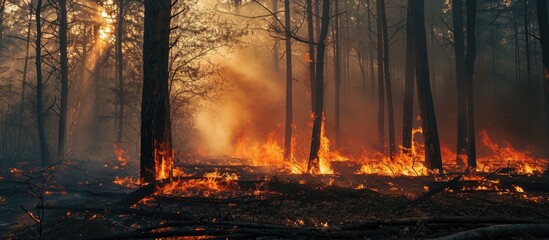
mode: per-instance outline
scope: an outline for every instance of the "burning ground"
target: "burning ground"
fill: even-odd
[[[1,236],[6,239],[133,239],[146,238],[179,239],[256,239],[260,237],[304,239],[318,238],[335,239],[364,239],[431,238],[457,234],[458,239],[467,239],[474,233],[483,238],[490,237],[496,239],[513,236],[520,238],[547,236],[549,211],[549,178],[540,175],[539,170],[545,168],[545,160],[532,158],[528,153],[519,153],[508,145],[496,145],[486,134],[485,151],[499,150],[481,158],[483,171],[468,173],[448,171],[445,175],[427,174],[418,160],[415,167],[409,163],[422,154],[414,150],[412,156],[400,157],[395,162],[375,157],[353,160],[349,157],[326,150],[329,159],[327,173],[311,175],[297,172],[292,163],[274,162],[269,154],[280,152],[280,148],[263,146],[257,147],[248,158],[202,159],[192,162],[175,161],[174,177],[143,186],[136,179],[138,169],[135,162],[120,155],[100,163],[94,161],[63,164],[40,170],[13,168],[1,175],[0,186]],[[490,159],[503,159],[498,162]]]

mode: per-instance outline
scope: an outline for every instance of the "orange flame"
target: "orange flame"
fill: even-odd
[[[171,147],[167,147],[163,144],[156,144],[156,139],[155,141],[155,146],[159,147],[155,148],[155,168],[156,180],[167,179],[172,177],[173,175],[173,170],[172,172],[173,164],[173,151]]]
[[[117,160],[119,164],[121,167],[125,167],[127,164],[129,160],[129,157],[124,149],[123,144],[121,143],[115,143],[114,146],[114,152],[117,157]]]

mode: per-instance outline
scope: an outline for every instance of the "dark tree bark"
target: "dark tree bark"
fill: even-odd
[[[311,111],[314,112],[314,98],[315,100],[314,94],[315,90],[314,88],[316,76],[315,73],[315,57],[314,34],[314,25],[312,5],[312,0],[307,0],[306,3],[307,20],[308,38],[309,44],[308,42],[309,58],[309,70],[311,101]]]
[[[407,11],[406,34],[406,61],[404,94],[403,113],[403,131],[402,135],[403,139],[403,153],[409,154],[411,150],[412,146],[412,135],[413,123],[414,115],[413,117],[414,95],[414,85],[415,81],[414,70],[415,66],[414,62],[413,45],[413,39],[412,24],[409,11]]]
[[[384,123],[385,109],[385,102],[383,75],[384,75],[383,48],[382,21],[381,17],[382,6],[381,2],[385,0],[377,0],[377,47],[377,54],[378,92],[378,120],[379,146],[379,150],[384,153],[385,135],[385,127]]]
[[[276,76],[278,77],[279,71],[279,42],[277,39],[273,47],[273,67],[275,75]],[[275,26],[278,24],[278,0],[272,0],[272,4],[273,20],[272,25]]]
[[[385,84],[385,88],[387,96],[388,125],[389,141],[389,150],[390,158],[393,159],[396,152],[396,147],[394,125],[394,116],[392,96],[392,90],[390,73],[389,62],[389,37],[388,33],[386,13],[385,6],[385,1],[380,1],[381,7],[380,5],[381,15],[377,18],[381,18],[382,23],[383,41],[383,63]]]
[[[532,111],[532,82],[531,59],[530,35],[529,7],[528,0],[524,0],[524,31],[525,48],[526,60],[526,68],[527,72],[526,77],[526,96],[528,103],[527,109],[528,113],[528,119],[531,123],[533,118]],[[529,124],[528,128],[528,136],[532,137],[533,135],[532,128],[532,124]]]
[[[430,169],[438,169],[439,173],[443,171],[438,133],[433,101],[430,83],[427,47],[424,14],[424,0],[408,0],[409,4],[414,35],[414,55],[416,66],[416,77],[418,97],[423,129],[423,133],[425,144],[425,155],[426,166]]]
[[[29,9],[30,10],[28,20],[27,30],[26,43],[26,50],[24,63],[23,68],[22,76],[22,80],[21,97],[19,109],[18,135],[17,140],[18,147],[17,152],[18,150],[18,156],[21,156],[24,150],[22,139],[23,128],[24,118],[25,98],[27,90],[27,82],[28,66],[30,50],[30,36],[32,24],[32,18],[33,10],[31,6]]]
[[[338,146],[340,139],[340,126],[341,104],[341,61],[341,57],[340,36],[339,13],[339,1],[335,1],[335,6],[334,29],[333,27],[334,33],[334,66],[335,88],[335,145]]]
[[[374,67],[373,40],[372,36],[371,17],[371,0],[367,0],[367,18],[368,24],[367,28],[368,34],[368,40],[369,48],[368,46],[369,52],[369,67],[372,86],[371,87],[371,93],[372,99],[374,99],[375,91],[375,80]]]
[[[474,89],[473,85],[474,75],[474,68],[476,56],[476,18],[477,0],[467,0],[467,49],[465,63],[466,67],[467,109],[467,127],[468,131],[467,136],[467,149],[468,167],[472,169],[476,168],[476,162],[475,129],[474,96]]]
[[[124,64],[122,51],[122,47],[124,27],[124,18],[125,4],[125,0],[119,0],[118,3],[117,26],[116,45],[116,62],[117,60],[116,68],[118,104],[118,108],[117,145],[118,143],[120,148],[123,141],[124,118],[125,104],[124,79]]]
[[[545,98],[547,99],[549,96],[549,36],[549,19],[547,9],[547,4],[545,0],[537,0],[537,13],[539,29],[539,38],[542,51],[544,74],[545,82],[544,80],[543,86],[545,86]],[[549,123],[546,121],[546,127],[549,128]],[[546,174],[549,174],[549,167],[546,172]],[[549,113],[549,108],[545,110]]]
[[[457,108],[458,112],[457,119],[457,134],[456,163],[465,165],[464,158],[467,153],[467,117],[466,90],[465,67],[465,53],[463,29],[463,0],[453,0],[452,3],[454,35],[454,47],[456,71],[457,95]]]
[[[172,159],[173,152],[172,148],[171,125],[170,119],[168,67],[169,51],[170,20],[171,18],[171,0],[156,0],[154,1],[145,1],[145,13],[143,57],[144,69],[144,78],[141,115],[141,153],[140,158],[141,166],[140,171],[141,179],[145,182],[149,183],[161,179],[171,177]]]
[[[321,29],[317,43],[316,68],[315,100],[315,105],[313,126],[312,133],[310,153],[307,169],[308,172],[317,171],[319,170],[319,156],[318,154],[320,147],[322,125],[323,111],[324,89],[324,61],[326,45],[326,40],[328,33],[330,14],[330,0],[322,0],[322,6]]]
[[[42,46],[41,40],[42,38],[42,21],[41,17],[42,5],[42,0],[37,0],[37,4],[35,10],[36,32],[35,48],[36,50],[35,60],[36,68],[36,77],[37,81],[36,90],[36,105],[37,123],[37,127],[39,135],[40,147],[40,155],[42,166],[47,166],[50,162],[50,155],[48,147],[47,140],[45,132],[45,122],[43,104],[43,83],[41,54]]]
[[[66,133],[67,117],[69,81],[68,76],[68,63],[67,40],[67,0],[59,0],[60,11],[59,24],[59,38],[60,54],[61,76],[61,88],[60,109],[59,116],[58,139],[58,144],[57,161],[63,161],[65,154],[65,145]]]
[[[286,55],[286,113],[285,128],[284,151],[284,160],[290,160],[292,154],[291,151],[292,127],[293,119],[293,101],[292,86],[293,82],[292,77],[292,53],[290,25],[291,21],[290,10],[290,0],[285,0],[285,33],[286,37],[285,41]]]

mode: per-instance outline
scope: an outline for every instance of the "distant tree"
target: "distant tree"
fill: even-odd
[[[389,151],[390,157],[392,160],[396,152],[396,146],[394,128],[394,118],[393,101],[391,79],[390,75],[389,58],[389,39],[390,37],[388,33],[387,21],[386,12],[385,1],[383,0],[379,2],[382,5],[378,7],[381,15],[378,16],[382,23],[383,49],[383,62],[385,86],[387,101],[388,123],[389,145]]]
[[[292,129],[293,119],[293,88],[292,86],[293,82],[292,75],[292,60],[291,25],[290,27],[291,19],[290,4],[290,0],[285,0],[284,8],[285,10],[285,37],[286,59],[286,112],[285,127],[284,150],[284,159],[289,160],[291,156]]]
[[[335,93],[335,97],[334,101],[335,105],[334,109],[335,119],[335,143],[337,148],[340,141],[340,137],[341,103],[341,88],[342,84],[341,73],[341,44],[340,35],[341,37],[340,28],[340,18],[339,1],[335,1],[334,6],[335,13],[334,20],[333,35],[334,43],[333,41],[334,59],[334,75]]]
[[[308,38],[309,44],[308,42],[309,66],[309,72],[311,100],[311,111],[314,112],[314,99],[315,99],[314,95],[315,89],[314,90],[316,76],[315,71],[315,65],[316,59],[315,61],[314,30],[313,10],[313,6],[312,0],[306,0],[306,10],[307,26]]]
[[[379,146],[379,150],[383,152],[384,151],[385,137],[385,110],[384,77],[383,79],[384,73],[383,48],[383,41],[382,18],[379,16],[382,16],[382,9],[383,5],[380,3],[385,0],[377,0],[376,6],[377,12],[377,19],[376,23],[377,29],[377,43],[376,41],[377,49],[377,54],[378,92],[378,120]]]
[[[61,81],[61,91],[60,104],[59,115],[58,138],[58,145],[57,160],[60,161],[64,159],[65,153],[65,149],[66,129],[67,121],[68,99],[69,83],[68,74],[69,76],[68,55],[68,43],[67,36],[68,32],[67,7],[67,0],[59,0],[59,45],[60,59]]]
[[[36,75],[36,103],[37,125],[38,132],[39,136],[40,148],[40,157],[42,166],[47,166],[50,162],[50,155],[46,136],[45,131],[45,121],[43,103],[43,99],[44,85],[42,73],[42,40],[42,17],[41,15],[43,6],[42,5],[42,0],[37,0],[36,5],[34,9],[35,13],[36,31],[35,42],[35,46],[36,54],[35,52]]]
[[[430,83],[428,57],[426,36],[424,14],[424,0],[409,0],[408,5],[410,11],[414,33],[413,35],[414,51],[414,55],[416,67],[416,74],[417,90],[418,94],[420,111],[423,129],[423,133],[425,144],[425,156],[426,166],[430,169],[437,169],[441,174],[443,170],[437,126],[437,125]]]
[[[125,0],[117,0],[117,16],[116,39],[116,77],[118,104],[117,115],[118,119],[117,124],[117,137],[116,141],[120,148],[122,146],[123,139],[124,133],[125,99],[124,78],[124,70],[123,47],[124,26],[125,4]]]
[[[171,158],[173,154],[171,130],[168,71],[170,25],[172,0],[157,0],[155,1],[145,1],[144,43],[143,44],[143,65],[144,73],[141,116],[141,151],[140,160],[141,164],[140,171],[141,178],[145,183],[164,178],[171,177]]]

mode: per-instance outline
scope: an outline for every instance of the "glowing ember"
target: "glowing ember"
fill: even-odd
[[[141,185],[141,183],[139,179],[135,180],[131,177],[127,177],[121,178],[117,176],[116,176],[114,181],[113,181],[115,184],[123,186],[129,188],[135,188]]]
[[[172,182],[165,186],[161,188],[157,189],[158,193],[169,195],[175,195],[184,197],[191,196],[198,196],[209,197],[216,194],[225,193],[229,193],[233,191],[239,190],[237,183],[239,177],[235,174],[230,174],[226,173],[222,174],[216,171],[211,173],[206,173],[202,179],[196,179],[184,180]]]
[[[523,193],[524,191],[522,187],[516,185],[512,185],[516,192],[518,192]]]

